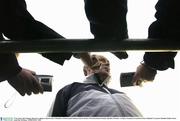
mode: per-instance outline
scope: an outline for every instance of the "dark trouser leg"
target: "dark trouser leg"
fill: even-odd
[[[26,9],[25,7],[18,7],[22,9],[13,10],[15,11],[10,11],[8,15],[3,22],[3,32],[5,36],[11,39],[16,40],[20,39],[20,40],[42,39],[50,39],[59,38],[63,38],[63,37],[42,23],[38,21],[36,21]],[[59,64],[63,65],[64,61],[70,58],[72,54],[73,53],[42,53],[43,56]],[[19,5],[23,6],[26,3],[22,0],[22,3]],[[34,44],[36,44],[35,42]]]
[[[180,30],[180,25],[179,20],[180,22],[180,16],[179,1],[177,0],[172,0],[174,1],[168,0],[159,0],[157,4],[156,5],[156,11],[157,9],[155,16],[157,20],[150,25],[149,29],[148,38],[157,38],[162,40],[162,45],[165,40],[168,40],[172,42],[173,39],[177,39],[179,38]],[[144,56],[144,59],[146,63],[152,67],[157,69],[160,70],[165,70],[169,68],[174,68],[174,57],[175,57],[177,53],[175,52],[158,52],[154,53],[150,52],[146,52]]]
[[[90,23],[90,26],[92,34],[96,37],[94,38],[114,38],[123,39],[128,37],[127,28],[126,18],[127,10],[127,0],[89,0],[85,0],[85,11],[88,19]]]
[[[114,39],[120,41],[123,39],[128,38],[127,25],[126,21],[127,7],[127,0],[84,0],[85,2],[85,9],[86,15],[90,23],[90,25],[91,33],[94,35],[95,39],[101,39],[106,38],[107,41],[109,39],[111,42],[113,38]],[[117,55],[118,55],[118,53],[114,54]],[[125,54],[120,53],[123,55]],[[125,55],[127,56],[126,52]],[[120,56],[119,58],[121,58]],[[113,42],[112,43],[113,45]]]

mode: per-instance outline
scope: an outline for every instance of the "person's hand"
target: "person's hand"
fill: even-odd
[[[32,70],[22,69],[21,72],[14,77],[10,79],[8,79],[8,83],[13,87],[23,96],[26,94],[31,95],[32,91],[34,94],[43,93],[43,88],[40,84],[38,80],[35,76],[36,75],[35,72],[31,71]]]
[[[140,64],[137,68],[135,73],[133,77],[133,84],[136,85],[142,85],[140,84],[144,81],[153,81],[157,73],[157,71],[151,68],[150,68],[144,64]]]

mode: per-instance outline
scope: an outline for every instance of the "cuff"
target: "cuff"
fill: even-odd
[[[167,70],[169,68],[170,68],[174,69],[175,65],[174,58],[176,56],[177,52],[146,52],[144,56],[144,60],[145,64],[152,68],[156,70],[162,70],[160,71]]]

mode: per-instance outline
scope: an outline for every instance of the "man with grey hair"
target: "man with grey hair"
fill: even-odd
[[[51,110],[51,114],[48,116],[59,117],[65,117],[69,116],[80,117],[139,117],[143,116],[141,114],[131,101],[129,97],[127,97],[125,93],[117,91],[118,90],[111,89],[107,87],[108,83],[110,80],[110,64],[108,60],[104,57],[99,55],[91,55],[91,59],[93,64],[91,67],[85,65],[83,69],[86,78],[83,83],[77,82],[75,82],[66,86],[59,90],[59,91],[56,96],[55,101],[53,105],[53,109]]]

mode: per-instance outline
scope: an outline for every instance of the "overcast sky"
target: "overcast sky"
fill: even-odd
[[[178,55],[176,58],[176,70],[169,69],[164,72],[159,72],[155,79],[153,83],[146,83],[143,87],[139,87],[121,88],[119,82],[119,76],[121,72],[129,72],[134,71],[139,63],[142,59],[144,52],[140,51],[129,51],[129,58],[126,60],[119,60],[110,53],[99,53],[106,56],[110,60],[111,64],[112,81],[109,86],[115,89],[126,92],[145,117],[178,117],[180,107],[178,102],[180,101],[179,98],[178,90],[180,87],[179,77],[180,67],[180,58]],[[11,87],[10,87],[6,81],[1,83],[0,86],[1,91],[0,92],[0,116],[11,117],[45,117],[56,94],[58,90],[67,84],[69,84],[75,81],[81,82],[84,78],[82,71],[82,62],[79,60],[72,57],[69,61],[66,61],[63,67],[44,58],[38,54],[31,53],[20,54],[18,59],[21,66],[34,70],[38,74],[53,74],[53,92],[46,92],[42,95],[35,95],[22,97]],[[84,5],[83,0],[28,0],[27,3],[28,9],[33,16],[38,20],[44,23],[62,35],[67,38],[93,38],[89,30],[89,24],[86,18],[84,11]],[[127,18],[128,24],[129,38],[147,38],[147,33],[148,27],[151,22],[155,20],[154,15],[155,11],[154,6],[157,0],[128,0],[128,13]],[[4,108],[4,104],[10,99],[8,108]]]

